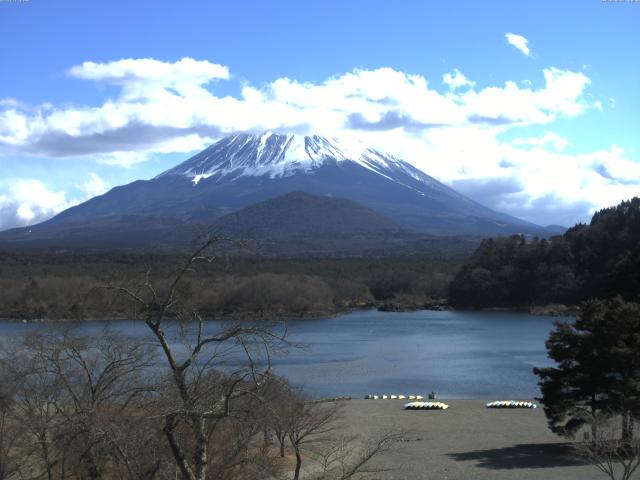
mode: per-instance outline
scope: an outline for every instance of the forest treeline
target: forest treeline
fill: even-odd
[[[484,240],[473,254],[465,260],[422,257],[383,258],[289,259],[221,257],[203,267],[181,285],[183,296],[205,316],[256,318],[326,316],[350,309],[376,306],[389,310],[438,306],[447,302],[456,307],[478,308],[493,307],[518,308],[555,304],[576,305],[589,298],[609,298],[619,295],[630,301],[639,301],[640,287],[640,198],[636,198],[595,213],[589,225],[579,223],[562,235],[548,239],[528,238],[521,235]],[[179,255],[117,252],[89,253],[55,252],[28,253],[0,252],[0,317],[22,319],[92,319],[130,317],[127,303],[102,288],[110,284],[133,284],[147,277],[162,284],[183,260]]]
[[[376,259],[269,259],[221,258],[203,266],[181,284],[181,295],[205,316],[255,318],[281,316],[325,316],[353,308],[384,306],[388,308],[416,308],[440,302],[446,297],[449,283],[460,266],[460,261],[424,258]],[[53,253],[25,254],[0,252],[0,317],[20,319],[98,319],[130,318],[130,306],[122,298],[102,288],[111,284],[137,284],[147,276],[162,285],[183,261],[182,257],[169,255],[129,254],[120,252],[93,254]]]
[[[452,305],[463,307],[526,307],[556,303],[574,305],[590,298],[610,298],[619,295],[628,300],[638,300],[640,296],[640,208],[640,198],[634,198],[616,206],[598,211],[593,215],[590,224],[579,224],[568,230],[564,235],[545,239],[528,239],[519,235],[503,238],[484,240],[473,255],[466,261],[450,285],[449,300]]]

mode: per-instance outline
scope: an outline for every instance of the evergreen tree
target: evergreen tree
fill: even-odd
[[[557,363],[557,367],[535,368],[534,373],[540,377],[541,398],[550,428],[555,433],[565,436],[571,436],[584,425],[591,425],[592,437],[597,438],[597,421],[600,416],[620,415],[622,420],[622,438],[627,441],[633,434],[633,419],[640,415],[640,304],[627,303],[618,297],[610,301],[593,300],[585,304],[581,316],[572,323],[557,322],[546,344],[549,357]]]

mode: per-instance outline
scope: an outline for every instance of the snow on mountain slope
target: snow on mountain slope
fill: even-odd
[[[153,181],[188,180],[196,195],[207,198],[208,205],[214,200],[210,192],[227,192],[223,198],[216,196],[215,203],[229,207],[231,199],[252,195],[256,202],[274,196],[296,190],[319,195],[327,195],[353,199],[394,218],[405,217],[404,225],[414,229],[437,232],[460,231],[465,232],[464,228],[443,226],[437,229],[432,221],[425,221],[425,215],[440,222],[443,217],[455,216],[460,225],[478,220],[493,222],[499,231],[506,224],[540,228],[527,222],[491,210],[448,187],[407,162],[369,147],[358,141],[348,141],[316,135],[304,136],[267,132],[255,135],[244,133],[226,137],[177,166],[157,176]],[[484,225],[474,229],[468,227],[469,232],[485,231]]]
[[[420,189],[403,183],[398,176],[408,176],[430,188],[438,188],[441,184],[431,177],[404,161],[366,146],[359,142],[348,142],[318,135],[302,136],[266,132],[259,135],[239,134],[225,138],[183,163],[159,175],[158,178],[169,175],[183,175],[189,177],[197,185],[200,181],[214,176],[219,179],[232,180],[249,176],[267,176],[272,179],[291,176],[299,173],[312,174],[323,165],[352,162],[388,179],[424,194]]]

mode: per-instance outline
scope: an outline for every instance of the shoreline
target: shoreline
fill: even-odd
[[[552,305],[524,307],[494,307],[472,308],[456,308],[446,303],[435,302],[431,305],[399,306],[383,302],[378,302],[372,305],[357,307],[345,307],[330,311],[288,312],[257,312],[253,311],[245,312],[204,312],[203,317],[205,321],[214,320],[260,321],[317,320],[333,318],[350,313],[374,310],[390,313],[396,313],[426,311],[442,311],[516,313],[523,313],[538,316],[565,317],[574,317],[580,312],[580,308],[576,306]],[[72,323],[90,321],[101,321],[142,320],[124,316],[118,316],[83,318],[31,318],[10,316],[5,314],[0,314],[0,322],[25,323]]]
[[[333,318],[340,315],[350,313],[354,311],[367,311],[376,307],[369,308],[356,308],[330,312],[321,311],[317,312],[307,312],[299,314],[291,313],[276,313],[262,314],[254,312],[240,312],[231,314],[219,313],[204,313],[202,318],[206,321],[219,320],[230,320],[263,321],[267,322],[271,321],[296,320],[311,320],[329,318]],[[132,318],[129,316],[118,316],[83,318],[17,318],[0,314],[0,322],[23,323],[40,323],[44,324],[59,323],[77,323],[98,321],[145,321],[141,318]],[[167,316],[165,320],[172,320],[176,318]]]

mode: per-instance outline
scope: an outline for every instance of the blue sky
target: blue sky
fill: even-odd
[[[476,2],[276,1],[264,2],[66,1],[0,1],[0,229],[40,221],[69,206],[124,182],[152,177],[224,135],[234,131],[272,129],[352,135],[405,158],[437,178],[493,208],[543,224],[584,222],[592,211],[640,193],[639,87],[640,2],[568,1]]]

